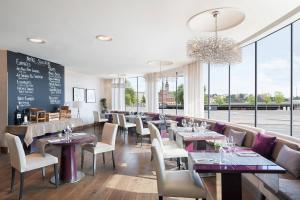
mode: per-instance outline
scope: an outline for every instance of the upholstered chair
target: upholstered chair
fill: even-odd
[[[112,123],[115,124],[120,125],[120,121],[119,118],[118,113],[112,113]]]
[[[23,195],[24,180],[24,176],[25,172],[31,171],[37,169],[42,169],[42,170],[46,167],[52,165],[54,166],[55,178],[56,187],[58,187],[58,171],[57,166],[58,162],[58,158],[48,154],[43,155],[38,153],[33,153],[29,155],[26,156],[21,142],[18,136],[13,135],[6,132],[5,137],[8,147],[10,155],[10,161],[12,169],[11,186],[11,191],[15,190],[14,189],[15,175],[16,169],[20,174],[20,186],[19,199],[22,199]]]
[[[153,155],[154,159],[154,165],[156,172],[157,181],[157,185],[159,200],[163,200],[163,197],[175,197],[194,198],[196,199],[201,198],[204,200],[206,199],[206,193],[203,187],[202,181],[198,174],[192,173],[188,170],[173,171],[169,171],[165,169],[164,157],[163,156],[163,151],[158,140],[154,139],[152,143],[151,151]]]
[[[136,142],[138,141],[138,137],[140,137],[141,143],[141,147],[143,143],[143,137],[151,135],[150,134],[150,132],[148,128],[144,128],[143,125],[142,119],[139,117],[138,116],[135,120],[136,128],[136,133],[137,139],[136,137]]]
[[[93,154],[93,175],[95,175],[96,171],[96,157],[97,155],[102,153],[103,157],[103,163],[105,163],[105,152],[110,152],[112,153],[112,157],[113,167],[115,170],[115,164],[114,155],[116,138],[118,126],[117,124],[105,123],[102,134],[102,138],[101,142],[97,142],[96,144],[86,144],[82,146],[81,159],[81,168],[83,168],[84,160],[84,151],[87,151]]]
[[[175,141],[163,140],[160,134],[160,132],[159,130],[154,124],[150,123],[149,122],[150,136],[152,143],[154,139],[157,139],[160,144],[162,150],[163,156],[166,159],[176,158],[177,160],[177,165],[180,170],[181,160],[181,158],[187,158],[188,156],[188,152],[183,148],[177,145],[177,144]]]
[[[99,112],[97,111],[93,111],[94,123],[94,133],[95,131],[96,125],[99,125],[99,131],[100,129],[100,123],[103,122],[101,123],[106,122],[108,121],[108,119],[102,118],[101,119]]]
[[[124,131],[124,140],[125,142],[126,131],[128,134],[128,129],[131,128],[136,127],[136,124],[132,123],[126,122],[126,119],[124,114],[119,114],[118,118],[119,116],[120,126],[120,127],[122,131],[123,133]]]

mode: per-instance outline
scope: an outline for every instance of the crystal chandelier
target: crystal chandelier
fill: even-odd
[[[196,59],[201,62],[205,63],[216,64],[232,64],[241,62],[241,51],[240,47],[236,44],[234,40],[224,37],[218,37],[217,16],[218,18],[219,11],[213,11],[212,14],[215,20],[215,34],[209,37],[203,37],[190,40],[187,43],[187,55],[192,58]]]

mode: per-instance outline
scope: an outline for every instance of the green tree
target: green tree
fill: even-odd
[[[262,99],[263,101],[266,105],[266,111],[267,109],[267,103],[268,105],[271,101],[271,95],[268,93],[266,93],[262,95]]]
[[[224,104],[225,102],[225,100],[223,96],[216,96],[214,99],[215,103],[219,106]]]
[[[249,95],[246,100],[246,102],[252,105],[256,104],[255,103],[255,99],[254,95]]]
[[[125,103],[128,107],[129,106],[136,103],[136,93],[133,88],[129,87],[125,89]]]
[[[278,91],[277,90],[274,94],[274,99],[276,103],[276,104],[280,104],[284,102],[285,98],[282,92]]]
[[[182,84],[178,86],[177,89],[177,95],[176,97],[176,92],[173,92],[173,97],[174,95],[175,99],[178,103],[178,104],[183,105],[184,103],[184,89],[183,84]]]
[[[141,102],[144,106],[146,102],[146,99],[144,95],[143,94],[141,101]]]

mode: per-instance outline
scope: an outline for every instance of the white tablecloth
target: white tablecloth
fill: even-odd
[[[44,122],[34,123],[26,125],[27,127],[27,129],[25,135],[24,141],[28,147],[33,141],[33,138],[39,136],[45,135],[47,133],[52,133],[56,132],[61,131],[67,127],[68,126],[72,127],[72,128],[81,126],[83,125],[83,121],[81,119],[75,118],[71,118],[69,119],[65,119],[54,121],[48,122]]]

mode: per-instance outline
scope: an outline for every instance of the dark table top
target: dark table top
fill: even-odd
[[[216,173],[284,173],[287,171],[281,167],[269,160],[263,157],[258,154],[251,156],[241,156],[237,153],[224,153],[224,157],[223,162],[220,162],[220,155],[221,154],[209,151],[201,151],[197,152],[189,152],[189,158],[193,164],[193,168],[196,172],[201,173],[207,173],[211,172]]]

